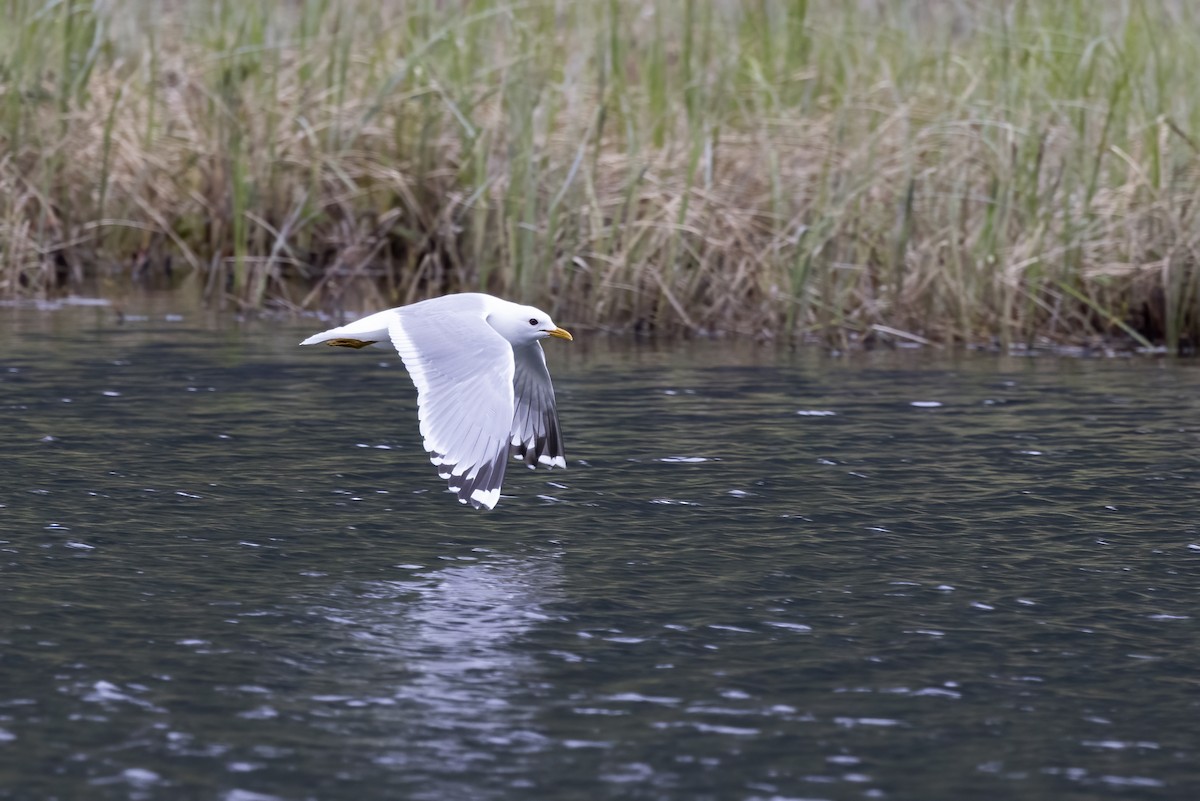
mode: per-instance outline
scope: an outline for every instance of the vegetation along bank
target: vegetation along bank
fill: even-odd
[[[89,288],[104,294],[136,282],[167,284],[242,308],[368,309],[464,289],[480,289],[538,304],[573,325],[790,338],[814,336],[836,343],[871,337],[948,342],[1079,342],[1097,338],[1188,349],[1200,330],[1200,93],[1193,90],[1200,71],[1200,6],[1185,0],[366,0],[162,2],[158,0],[11,0],[0,28],[0,296],[47,296]]]

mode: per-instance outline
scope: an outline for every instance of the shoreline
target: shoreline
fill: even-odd
[[[573,321],[571,325],[589,339],[599,338],[608,342],[659,343],[739,342],[760,348],[820,351],[834,357],[884,351],[926,352],[950,357],[959,354],[991,355],[1001,357],[1126,358],[1195,357],[1194,351],[1174,352],[1163,346],[1145,347],[1127,338],[1093,338],[1078,342],[1038,340],[1002,346],[999,342],[943,343],[906,337],[904,332],[885,331],[863,337],[852,334],[838,346],[815,334],[801,338],[749,336],[734,332],[640,331],[633,328]],[[59,312],[91,310],[110,314],[112,324],[119,326],[157,321],[177,324],[203,317],[207,325],[243,324],[251,320],[256,326],[271,321],[290,323],[302,320],[314,326],[335,325],[387,307],[344,308],[338,311],[289,309],[270,305],[252,310],[219,309],[197,296],[170,290],[127,291],[116,297],[69,293],[54,298],[0,298],[0,312],[9,309],[51,314]]]

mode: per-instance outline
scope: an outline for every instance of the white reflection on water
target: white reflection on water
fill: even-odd
[[[548,740],[531,722],[536,708],[530,701],[538,686],[536,661],[519,647],[521,639],[548,616],[542,609],[558,597],[562,569],[552,556],[521,560],[488,554],[436,570],[413,572],[414,581],[369,583],[357,593],[358,608],[342,608],[325,619],[341,624],[340,632],[354,640],[354,651],[374,663],[350,669],[371,683],[371,698],[338,698],[349,706],[371,707],[369,727],[377,765],[401,768],[408,779],[425,778],[417,792],[444,797],[449,782],[478,790],[479,777],[464,772],[483,767],[495,775],[497,760],[540,751]],[[351,729],[364,724],[359,713],[350,713]]]

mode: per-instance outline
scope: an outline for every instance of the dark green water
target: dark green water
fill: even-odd
[[[484,514],[457,505],[419,449],[413,391],[394,356],[294,346],[323,323],[149,316],[118,323],[107,309],[0,310],[0,798],[11,799],[904,799],[1200,798],[1200,366],[1192,362],[886,354],[842,358],[709,343],[651,346],[590,339],[548,345],[571,468],[549,473],[512,466],[498,510]]]

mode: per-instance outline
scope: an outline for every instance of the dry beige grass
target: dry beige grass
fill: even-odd
[[[924,2],[617,0],[606,2],[463,0],[310,0],[264,4],[164,4],[143,0],[49,4],[17,0],[0,48],[0,294],[43,294],[101,281],[189,280],[216,302],[310,308],[393,304],[447,291],[482,289],[539,303],[583,326],[742,334],[781,339],[812,334],[840,343],[862,338],[1021,342],[1118,335],[1184,347],[1197,336],[1200,101],[1184,88],[1200,66],[1192,35],[1200,16],[1188,3],[943,0]]]

